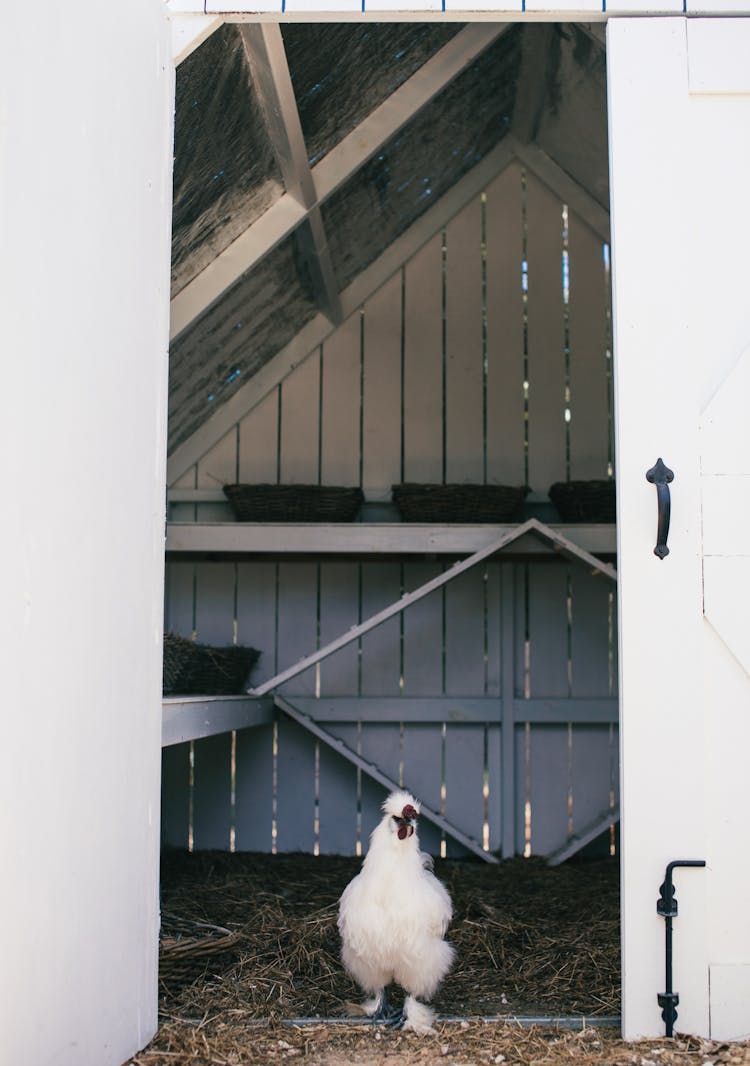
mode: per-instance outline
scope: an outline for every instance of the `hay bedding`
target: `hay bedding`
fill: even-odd
[[[496,1063],[553,1066],[563,1062],[615,1066],[693,1066],[750,1063],[750,1048],[715,1045],[684,1038],[624,1045],[613,1030],[587,1029],[582,1032],[520,1028],[512,1023],[482,1022],[483,1015],[611,1015],[619,1013],[619,905],[616,863],[605,862],[569,864],[554,870],[535,860],[513,860],[494,867],[472,862],[436,862],[436,872],[452,893],[455,915],[449,936],[459,952],[457,962],[432,1004],[444,1016],[467,1016],[473,1020],[439,1022],[435,1036],[421,1038],[368,1025],[341,1024],[333,1020],[346,1013],[345,1002],[361,998],[357,989],[344,973],[338,958],[337,902],[343,888],[360,867],[360,859],[213,853],[165,855],[162,873],[162,908],[181,917],[217,924],[238,934],[234,946],[223,954],[196,960],[194,972],[177,979],[162,975],[159,1032],[148,1048],[131,1060],[133,1066],[275,1063],[302,1057],[312,1066],[368,1065],[391,1059],[403,1066],[438,1062],[459,1065]],[[286,1020],[312,1016],[330,1020],[296,1028]]]

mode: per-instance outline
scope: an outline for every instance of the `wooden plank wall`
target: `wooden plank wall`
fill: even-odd
[[[555,479],[608,476],[612,469],[611,371],[608,338],[608,282],[601,243],[539,181],[512,165],[438,234],[179,481],[180,487],[209,488],[234,480],[360,484],[370,505],[387,505],[392,484],[402,480],[528,483],[541,500]],[[540,699],[612,698],[616,692],[615,605],[610,587],[573,564],[491,564],[466,574],[283,687],[289,698],[334,696],[429,697],[431,709],[417,719],[329,721],[329,729],[493,851],[501,845],[503,817],[514,826],[517,853],[543,853],[558,846],[616,801],[617,741],[615,725],[525,723],[521,705],[512,736],[503,737],[499,702],[486,721],[456,721],[450,702],[465,697]],[[362,851],[379,814],[381,791],[283,716],[275,724],[165,750],[165,841],[199,847],[349,853]],[[168,629],[209,642],[251,644],[263,652],[254,679],[262,681],[439,572],[444,563],[387,558],[365,562],[321,561],[169,562],[165,623]],[[221,520],[229,517],[222,504],[173,505],[172,520]],[[433,852],[461,852],[426,825],[421,843]]]

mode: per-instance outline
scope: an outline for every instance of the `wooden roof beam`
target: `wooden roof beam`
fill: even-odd
[[[314,203],[318,207],[342,185],[395,133],[468,66],[508,28],[508,24],[471,24],[462,30],[380,105],[310,171],[314,188]],[[308,214],[307,205],[289,190],[255,222],[239,236],[171,300],[171,338],[176,336],[202,314],[235,282],[291,233]],[[243,26],[243,30],[259,30],[260,26]]]
[[[546,87],[546,78],[553,28],[549,23],[524,27],[521,51],[521,63],[514,107],[511,123],[511,131],[520,144],[526,144],[533,140],[537,132],[544,103]]]
[[[341,321],[340,300],[319,206],[280,28],[274,24],[242,24],[239,29],[250,68],[254,86],[265,120],[266,128],[280,167],[286,191],[305,208],[309,229],[300,231],[302,255],[309,269],[318,306],[335,325]]]
[[[344,320],[363,303],[474,197],[481,193],[491,181],[501,173],[515,157],[507,135],[481,162],[471,169],[402,234],[371,264],[355,277],[341,295],[342,312]],[[168,460],[168,486],[179,478],[288,375],[333,332],[334,326],[325,315],[319,313],[286,345],[262,367],[183,442],[177,447]]]
[[[604,243],[609,241],[609,214],[593,197],[536,145],[521,145],[512,135],[508,135],[482,161],[469,171],[382,253],[379,258],[357,275],[341,294],[341,307],[343,321],[363,303],[406,261],[512,162],[516,158],[567,203]],[[335,326],[320,312],[283,348],[184,442],[178,446],[168,460],[168,485],[176,481],[332,333]]]
[[[529,169],[579,216],[603,242],[610,243],[610,224],[609,211],[596,199],[592,193],[564,170],[542,149],[535,143],[522,144],[513,134],[506,138],[520,163]]]

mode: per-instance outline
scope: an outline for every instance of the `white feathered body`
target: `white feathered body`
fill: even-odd
[[[396,793],[385,802],[386,815],[373,832],[361,872],[348,884],[340,900],[338,925],[342,942],[342,960],[347,970],[365,992],[376,993],[394,981],[413,997],[430,999],[453,962],[454,950],[443,938],[452,916],[452,904],[447,890],[431,871],[432,859],[420,852],[417,833],[412,831],[406,839],[399,839],[390,822],[394,811],[417,802],[407,793]]]

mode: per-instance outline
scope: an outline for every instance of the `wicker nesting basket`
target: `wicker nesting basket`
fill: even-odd
[[[165,633],[164,641],[163,695],[228,695],[241,694],[246,691],[249,676],[261,653],[256,649],[242,646],[214,647],[197,643],[172,633]]]
[[[436,484],[403,483],[392,486],[392,496],[404,522],[465,523],[499,523],[515,521],[521,517],[523,502],[528,491],[527,487],[490,484]]]
[[[223,486],[223,490],[233,509],[237,519],[241,521],[272,522],[348,522],[355,518],[363,500],[363,494],[361,488],[323,485],[229,484]]]
[[[591,480],[560,482],[551,485],[548,491],[550,499],[557,509],[562,522],[615,523],[616,509],[615,482],[611,479]]]
[[[182,981],[194,979],[204,969],[208,959],[232,950],[239,940],[238,934],[224,928],[207,923],[180,918],[170,914],[162,913],[159,947],[159,966],[160,978],[172,981]]]

